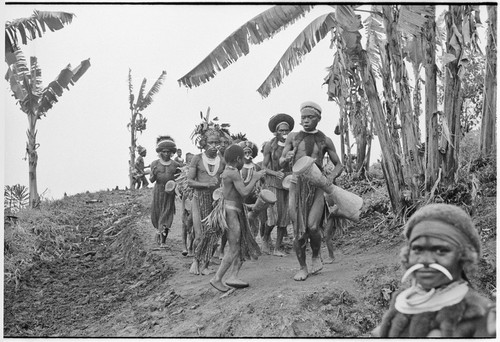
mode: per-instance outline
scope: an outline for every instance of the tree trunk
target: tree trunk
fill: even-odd
[[[411,102],[411,91],[408,83],[407,70],[401,52],[402,51],[400,34],[396,27],[396,19],[395,17],[398,13],[395,9],[394,5],[384,5],[383,10],[389,53],[394,79],[396,100],[398,105],[401,125],[401,133],[403,152],[402,156],[403,166],[403,173],[405,176],[405,184],[410,188],[412,200],[417,200],[420,196],[419,188],[424,179],[424,174],[422,162],[418,152],[419,141],[418,140],[417,123]]]
[[[130,190],[134,190],[134,186],[133,173],[135,165],[135,160],[136,138],[136,122],[137,112],[134,110],[132,110],[131,113],[130,132],[131,130],[131,144],[129,150],[130,155],[129,166],[129,182]]]
[[[456,39],[455,31],[453,27],[454,25],[459,32],[462,32],[462,21],[463,11],[462,6],[456,5],[449,5],[449,15],[446,22],[447,26],[447,45],[446,43],[447,52],[454,55],[456,59],[450,62],[445,65],[445,81],[444,110],[443,131],[441,148],[444,152],[443,175],[443,180],[445,185],[450,185],[454,183],[458,165],[459,144],[461,139],[460,116],[462,110],[461,81],[458,75],[459,69],[459,64],[462,53],[461,43],[453,45],[451,43],[452,39]]]
[[[349,174],[353,173],[352,172],[352,161],[350,144],[349,129],[349,118],[347,114],[348,113],[345,113],[343,122],[343,126],[342,131],[344,134],[345,151],[345,162],[344,166],[346,167],[346,172]]]
[[[426,192],[430,192],[438,177],[441,160],[441,155],[438,148],[439,128],[437,115],[437,76],[436,53],[436,34],[435,7],[431,7],[434,12],[428,19],[425,31],[423,35],[423,44],[425,51],[425,124],[426,130],[425,153],[426,164],[425,177],[425,186]]]
[[[370,130],[369,128],[370,135],[364,140],[367,141],[366,153],[365,157],[363,161],[363,167],[362,171],[363,175],[367,172],[369,171],[370,160],[371,152],[372,140],[373,140],[372,136],[373,132],[373,120],[370,120]]]
[[[35,114],[28,114],[29,127],[27,132],[28,140],[26,152],[28,156],[29,168],[29,204],[30,208],[39,208],[40,203],[40,199],[37,188],[37,179],[36,172],[38,157],[36,149],[38,148],[39,144],[36,143],[36,123],[37,119]]]
[[[497,73],[497,50],[496,46],[497,42],[497,10],[496,6],[487,6],[488,10],[488,18],[489,24],[486,51],[486,56],[485,89],[483,101],[483,109],[481,126],[480,149],[482,155],[488,155],[496,150],[496,107],[497,85],[497,81],[496,77]]]
[[[340,148],[341,160],[343,165],[346,165],[345,154],[345,141],[344,136],[345,138],[344,121],[342,116],[342,113],[341,115],[341,117],[339,121],[340,137]],[[341,109],[341,113],[343,111],[342,107]]]
[[[395,147],[389,133],[382,105],[376,86],[375,78],[371,69],[366,51],[362,50],[359,55],[360,59],[360,71],[365,87],[366,93],[379,140],[382,152],[382,166],[384,170],[385,178],[393,211],[397,216],[403,207],[402,194],[402,186],[404,183],[401,167],[401,163],[395,150]]]

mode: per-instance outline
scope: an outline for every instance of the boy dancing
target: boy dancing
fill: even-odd
[[[228,291],[231,287],[240,288],[247,287],[248,283],[238,278],[238,274],[244,260],[248,258],[256,257],[260,254],[260,250],[253,237],[249,229],[248,221],[243,204],[245,198],[252,192],[256,182],[264,176],[265,171],[258,171],[253,173],[251,178],[247,185],[245,185],[239,171],[243,168],[244,151],[239,145],[231,145],[226,150],[224,155],[226,163],[226,167],[221,176],[223,188],[223,197],[217,208],[210,215],[214,217],[221,217],[220,213],[223,212],[223,222],[214,222],[213,226],[217,225],[224,228],[229,246],[229,250],[225,253],[220,265],[214,277],[210,280],[210,284],[219,291],[224,292]],[[224,284],[221,280],[231,265],[230,275]],[[207,221],[212,221],[210,216]]]

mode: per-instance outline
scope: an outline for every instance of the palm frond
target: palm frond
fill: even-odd
[[[11,21],[7,21],[5,27],[5,52],[14,52],[19,46],[19,39],[18,35],[20,35],[21,43],[26,45],[28,40],[32,40],[38,37],[42,37],[43,33],[45,33],[47,28],[51,31],[61,30],[65,25],[71,23],[74,16],[74,14],[65,12],[41,11],[35,10],[32,16],[28,18],[22,18]]]
[[[158,93],[161,86],[166,77],[166,71],[162,71],[161,75],[159,77],[153,85],[147,94],[144,98],[144,100],[139,105],[139,111],[141,111],[148,107],[153,101],[153,96],[157,93]]]
[[[37,57],[35,56],[31,56],[30,59],[30,77],[33,89],[34,88],[35,93],[41,93],[42,89],[41,69],[40,68],[37,61]]]
[[[48,84],[48,86],[43,89],[40,96],[41,99],[39,104],[36,108],[36,113],[39,119],[43,115],[45,115],[48,110],[52,108],[54,103],[58,102],[58,97],[62,96],[63,92],[63,88],[69,89],[69,84],[73,85],[86,72],[90,66],[90,59],[82,61],[75,69],[71,69],[71,65],[69,64],[61,71],[56,79]]]
[[[129,68],[128,80],[129,94],[129,105],[130,110],[133,110],[134,101],[133,86],[132,82],[131,69]]]
[[[17,50],[13,53],[9,53],[12,55],[13,63],[9,64],[5,78],[10,83],[10,87],[16,100],[21,101],[27,96],[27,91],[24,85],[25,85],[24,78],[30,76],[30,72],[27,65],[24,55],[21,50]]]
[[[444,49],[446,41],[446,36],[447,34],[445,24],[445,17],[448,12],[449,11],[444,11],[440,13],[440,14],[436,19],[436,43],[443,49]]]
[[[22,111],[29,115],[36,115],[36,110],[41,94],[33,89],[29,75],[25,75],[22,81],[25,92],[26,90],[26,95],[23,99],[19,101]]]
[[[178,80],[179,85],[183,85],[190,88],[195,87],[207,82],[214,77],[217,72],[224,69],[241,57],[249,53],[250,44],[257,45],[270,38],[302,17],[311,10],[312,5],[276,5],[253,18],[239,28],[229,36],[220,44],[200,63],[183,77]]]
[[[135,108],[140,108],[142,104],[143,99],[144,99],[145,88],[146,86],[147,80],[148,79],[144,78],[141,84],[141,87],[140,87],[138,96],[136,101]]]
[[[76,68],[72,70],[73,75],[71,78],[70,82],[72,85],[80,79],[83,75],[90,67],[90,58],[87,59],[82,61]]]
[[[361,16],[354,13],[353,6],[347,5],[336,5],[335,18],[338,23],[343,29],[343,30],[351,32],[355,32],[363,28],[361,20]]]
[[[290,74],[302,61],[305,55],[311,51],[315,47],[317,43],[325,37],[330,30],[334,28],[336,23],[333,13],[328,13],[317,18],[308,25],[304,29],[292,43],[285,52],[269,75],[257,90],[263,97],[267,97],[270,93],[271,89],[277,87],[282,83],[282,79]]]
[[[381,10],[378,6],[374,5],[372,8],[372,13],[365,19],[364,24],[366,28],[367,33],[367,37],[366,50],[373,70],[376,75],[379,76],[381,75],[381,65],[380,48],[385,41],[385,31],[382,23],[383,21],[381,14]]]
[[[402,5],[400,9],[397,27],[399,31],[408,33],[418,37],[424,32],[427,20],[427,18],[432,17],[435,5],[415,5]]]

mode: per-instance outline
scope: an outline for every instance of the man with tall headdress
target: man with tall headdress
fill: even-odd
[[[192,211],[194,234],[193,248],[195,252],[193,263],[190,269],[190,273],[197,274],[209,274],[208,262],[204,262],[200,266],[200,257],[196,250],[202,238],[204,227],[202,220],[206,218],[213,209],[213,200],[212,196],[215,189],[219,188],[221,183],[220,176],[224,169],[225,164],[219,153],[222,135],[227,136],[229,135],[226,131],[227,124],[220,125],[208,120],[209,112],[207,116],[201,124],[197,125],[192,136],[197,138],[195,141],[197,145],[203,152],[194,156],[190,164],[187,177],[188,186],[192,187],[194,191],[192,206]]]
[[[290,221],[288,209],[288,190],[283,188],[282,182],[284,177],[291,174],[291,166],[289,162],[280,167],[279,160],[282,154],[287,136],[294,127],[294,120],[289,114],[281,113],[271,117],[268,124],[269,130],[276,136],[272,140],[265,144],[263,152],[264,156],[262,165],[266,172],[266,187],[276,195],[277,201],[274,206],[270,206],[267,210],[267,220],[262,243],[262,252],[270,254],[270,237],[274,226],[277,226],[277,234],[276,243],[273,254],[276,256],[285,256],[282,246],[283,237],[286,235],[287,226]]]
[[[312,261],[311,274],[318,272],[323,268],[320,253],[322,235],[320,231],[325,208],[324,190],[313,185],[308,178],[302,175],[294,175],[289,189],[289,209],[294,230],[294,247],[300,266],[300,270],[293,278],[298,281],[307,279],[309,272],[306,262],[306,247],[308,240],[312,250]],[[314,102],[308,101],[300,106],[302,131],[296,133],[294,132],[287,136],[280,162],[282,167],[292,162],[294,163],[302,157],[307,156],[313,158],[318,168],[323,170],[323,158],[326,152],[335,166],[331,176],[332,182],[341,174],[343,167],[334,147],[332,140],[316,128],[321,118],[322,111],[320,106]]]

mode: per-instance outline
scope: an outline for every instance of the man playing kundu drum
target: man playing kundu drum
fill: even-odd
[[[276,242],[273,254],[281,257],[286,255],[282,249],[282,241],[290,220],[288,209],[288,190],[283,188],[282,182],[284,177],[292,172],[290,162],[280,167],[279,160],[282,154],[287,136],[294,127],[294,119],[289,115],[282,112],[271,117],[268,124],[269,129],[275,136],[269,143],[265,144],[263,153],[264,157],[262,165],[266,172],[266,187],[276,195],[277,201],[275,205],[268,208],[267,220],[263,237],[262,248],[262,253],[270,254],[270,236],[273,228],[277,225],[277,233]]]
[[[293,278],[298,281],[308,278],[309,271],[306,262],[306,247],[308,239],[312,250],[312,267],[310,273],[313,274],[321,270],[323,266],[320,255],[321,237],[320,227],[325,209],[324,193],[322,189],[311,184],[310,180],[303,176],[294,176],[289,189],[289,209],[294,230],[294,247],[300,266],[300,270]],[[332,140],[316,128],[321,118],[321,107],[313,102],[305,102],[300,106],[302,131],[290,133],[287,137],[280,162],[282,167],[291,162],[295,162],[305,156],[313,158],[317,167],[322,171],[323,159],[326,152],[335,166],[331,176],[333,181],[341,174],[343,167],[334,147]]]

